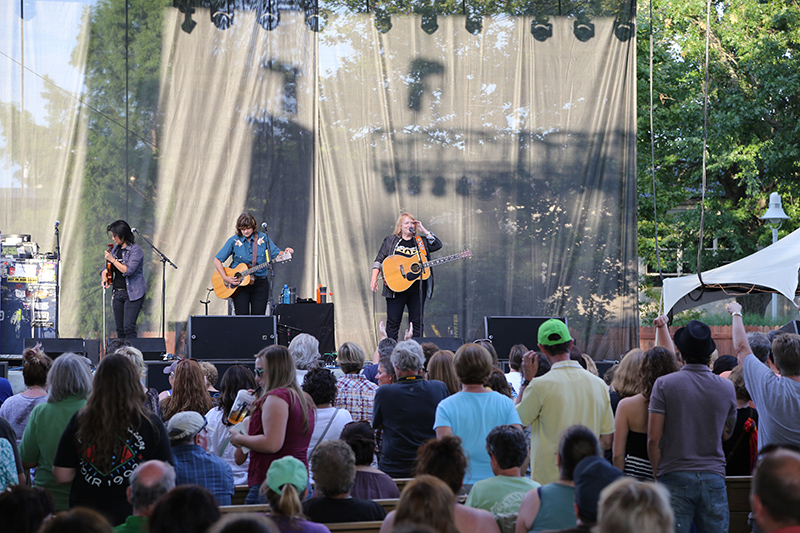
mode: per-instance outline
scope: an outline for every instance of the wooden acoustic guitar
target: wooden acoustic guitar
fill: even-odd
[[[420,262],[418,257],[407,257],[400,255],[392,255],[385,258],[382,264],[382,271],[385,283],[393,292],[401,292],[406,290],[418,279],[429,279],[431,271],[430,268],[439,265],[455,260],[459,259],[472,257],[472,253],[469,249],[456,254],[424,262]]]
[[[276,264],[291,261],[292,257],[291,253],[281,252],[273,260],[264,262],[248,268],[247,264],[243,263],[234,268],[224,268],[227,276],[234,277],[241,280],[239,284],[234,286],[226,283],[223,279],[219,272],[215,270],[212,276],[212,285],[215,295],[220,298],[224,299],[232,297],[237,291],[241,287],[251,284],[254,280],[252,274],[265,268],[270,264]]]

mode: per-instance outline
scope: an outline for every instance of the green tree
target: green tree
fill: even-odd
[[[780,192],[789,220],[782,225],[781,237],[798,228],[800,183],[800,12],[796,0],[741,0],[733,3],[717,0],[712,3],[710,32],[707,174],[701,270],[707,270],[742,258],[772,243],[770,230],[759,217],[765,212],[770,192]],[[704,64],[706,29],[706,2],[699,0],[653,0],[653,110],[655,149],[655,192],[661,265],[664,272],[696,273],[700,222],[702,184]],[[638,60],[639,255],[656,271],[654,203],[649,120],[649,3],[640,1],[638,15]],[[766,300],[761,300],[759,312],[763,312]]]

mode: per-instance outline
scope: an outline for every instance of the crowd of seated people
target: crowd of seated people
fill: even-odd
[[[665,316],[655,320],[658,347],[626,353],[608,384],[590,374],[563,323],[542,327],[536,352],[515,345],[510,385],[490,342],[465,344],[455,354],[409,340],[378,345],[371,366],[360,346],[344,342],[337,357],[343,376],[322,366],[315,338],[306,335],[292,347],[270,346],[255,355],[255,374],[244,365],[231,365],[217,382],[215,369],[194,360],[181,360],[168,368],[172,389],[161,396],[146,385],[146,368],[140,351],[125,345],[103,358],[92,375],[87,359],[66,353],[51,361],[41,350],[26,357],[28,397],[10,401],[4,412],[16,412],[30,403],[27,415],[0,427],[0,481],[10,488],[0,494],[3,531],[297,531],[323,533],[327,524],[366,521],[383,531],[491,532],[496,531],[725,531],[730,523],[724,475],[754,475],[752,520],[767,532],[799,527],[797,491],[773,487],[800,487],[800,335],[745,334],[738,305],[731,303],[735,356],[719,356],[709,326],[695,320],[670,336]],[[228,420],[237,392],[243,388],[256,397],[249,416],[237,425]],[[248,488],[242,512],[222,513],[233,500],[234,486]],[[542,446],[555,450],[550,458]]]

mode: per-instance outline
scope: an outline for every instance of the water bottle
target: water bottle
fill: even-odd
[[[290,302],[290,297],[289,293],[288,284],[285,284],[281,292],[281,300],[283,304],[289,304]]]

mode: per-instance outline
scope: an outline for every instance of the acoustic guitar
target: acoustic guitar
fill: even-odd
[[[444,257],[424,262],[420,262],[418,257],[407,257],[400,255],[392,255],[385,258],[382,264],[382,271],[385,283],[393,292],[401,292],[406,290],[418,279],[429,279],[431,271],[430,268],[455,260],[459,259],[472,257],[472,253],[469,249],[459,253]]]
[[[254,267],[248,268],[247,264],[243,263],[234,268],[224,268],[227,276],[234,277],[241,280],[238,285],[230,285],[224,281],[219,272],[215,270],[212,276],[212,285],[215,295],[222,299],[230,298],[236,293],[239,288],[251,284],[254,280],[252,274],[265,268],[270,264],[276,264],[291,261],[292,257],[290,253],[282,252],[273,259],[256,265]]]

